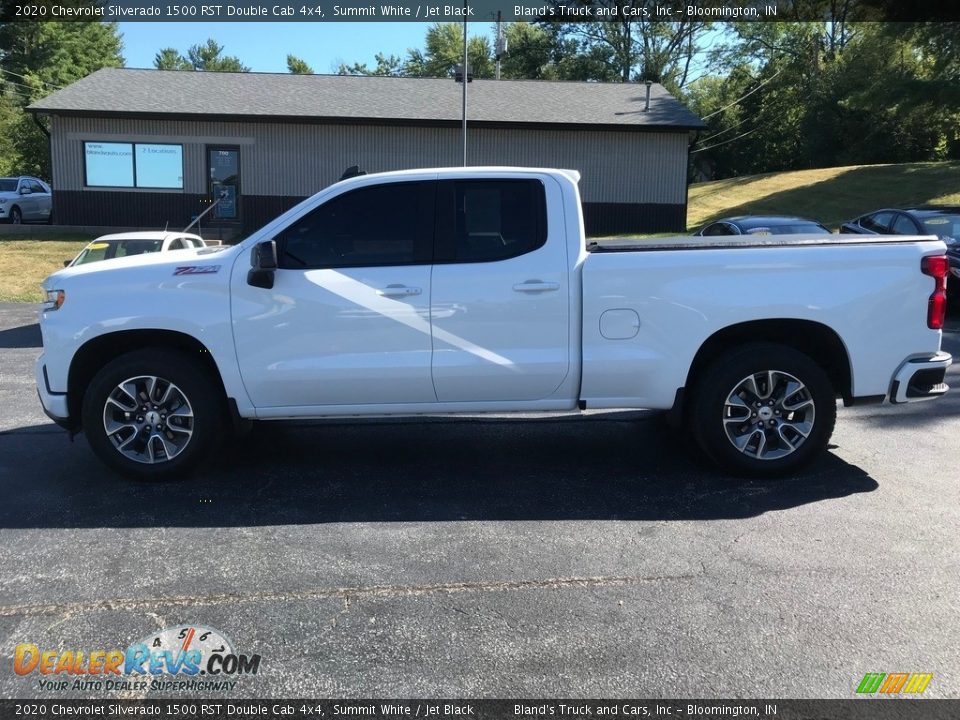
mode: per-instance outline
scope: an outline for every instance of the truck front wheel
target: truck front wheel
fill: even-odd
[[[162,348],[148,348],[124,354],[110,362],[97,373],[87,388],[82,404],[82,426],[91,448],[104,463],[121,474],[140,479],[167,479],[185,476],[215,448],[221,436],[224,423],[223,405],[216,389],[218,384],[198,361],[182,353]]]
[[[755,476],[778,476],[792,473],[809,463],[825,450],[834,427],[836,416],[836,399],[829,377],[811,358],[793,348],[770,343],[753,343],[738,348],[720,357],[709,366],[695,385],[690,417],[695,437],[706,454],[719,465],[737,474]]]

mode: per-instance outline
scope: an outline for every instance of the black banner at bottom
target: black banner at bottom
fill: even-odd
[[[0,700],[0,718],[22,718],[36,720],[55,718],[156,718],[187,720],[218,720],[222,718],[260,718],[268,720],[298,720],[302,718],[371,718],[375,720],[396,720],[400,718],[434,718],[441,720],[460,718],[544,718],[576,720],[610,717],[709,720],[716,718],[756,718],[760,720],[914,720],[954,720],[960,716],[960,699],[864,699],[847,700],[573,700],[333,700],[329,699],[247,700],[210,699],[206,700],[94,700],[84,699]]]

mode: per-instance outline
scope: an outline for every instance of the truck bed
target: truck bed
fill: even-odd
[[[586,248],[588,252],[598,253],[722,249],[798,246],[838,246],[884,244],[908,244],[923,240],[937,240],[935,236],[835,234],[828,235],[812,234],[795,234],[793,235],[749,235],[708,237],[694,236],[681,236],[666,238],[625,238],[599,239],[588,241]]]

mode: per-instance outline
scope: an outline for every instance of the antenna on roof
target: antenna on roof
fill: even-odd
[[[169,220],[165,223],[164,231],[165,233],[168,229],[169,225]]]
[[[340,178],[340,180],[345,180],[350,178],[367,174],[365,171],[361,171],[358,165],[354,165],[347,168],[343,173]]]

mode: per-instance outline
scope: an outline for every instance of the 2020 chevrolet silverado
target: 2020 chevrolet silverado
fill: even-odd
[[[44,349],[35,366],[39,393],[47,414],[70,431],[82,429],[96,455],[117,471],[145,478],[180,475],[210,453],[225,430],[243,420],[366,415],[575,410],[579,408],[665,408],[714,461],[738,473],[782,474],[794,471],[825,449],[835,422],[837,397],[848,403],[912,401],[941,396],[950,356],[940,350],[947,266],[944,242],[929,237],[808,235],[585,242],[576,171],[504,168],[460,168],[365,175],[338,182],[288,211],[234,247],[173,251],[66,268],[45,279],[47,302],[40,315]]]

